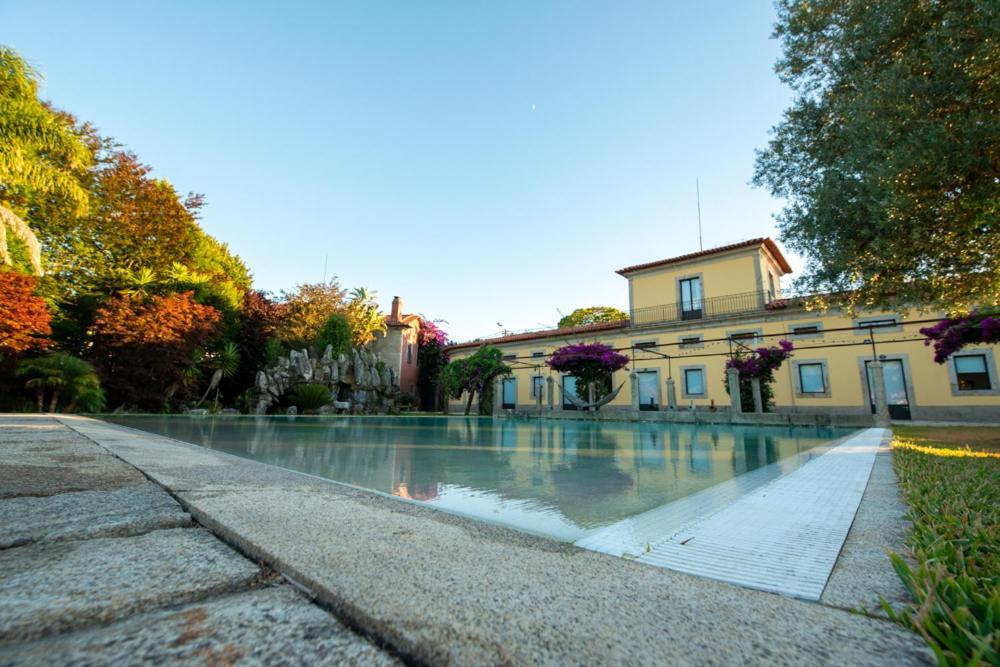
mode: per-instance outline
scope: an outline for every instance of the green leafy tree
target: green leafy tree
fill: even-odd
[[[96,412],[103,409],[105,401],[104,394],[97,375],[92,365],[83,360],[61,352],[57,352],[23,361],[18,367],[17,375],[22,378],[26,378],[25,386],[36,393],[38,411],[43,413],[45,394],[51,391],[48,412],[57,412],[61,401],[67,413],[79,410],[85,412]]]
[[[757,154],[754,182],[788,202],[778,218],[784,242],[808,258],[807,272],[796,286],[813,291],[843,293],[850,307],[916,301],[953,311],[967,309],[971,304],[996,305],[1000,296],[1000,200],[996,178],[1000,171],[1000,63],[997,40],[1000,6],[995,0],[885,0],[779,0],[775,36],[781,40],[784,54],[775,69],[797,94],[774,133],[768,148]]]
[[[319,334],[317,341],[317,350],[319,354],[323,353],[328,345],[332,347],[332,351],[335,357],[339,354],[350,352],[354,338],[354,332],[346,315],[338,312],[329,317]]]
[[[441,385],[447,396],[453,398],[460,398],[464,392],[468,395],[465,414],[470,414],[472,404],[477,393],[484,398],[492,395],[492,385],[496,378],[510,375],[512,369],[504,363],[502,351],[494,346],[484,345],[468,358],[451,361],[442,371],[440,377]],[[488,412],[487,407],[484,403],[481,410]]]
[[[385,334],[387,330],[385,317],[380,311],[376,300],[377,294],[362,287],[352,290],[350,299],[346,308],[346,315],[351,325],[354,335],[353,341],[355,346],[362,346],[371,342],[377,333]]]
[[[38,74],[17,52],[0,44],[0,264],[14,265],[9,234],[17,240],[31,269],[42,274],[41,246],[35,233],[22,217],[31,198],[46,198],[60,201],[74,216],[86,213],[88,206],[88,194],[78,181],[75,171],[89,164],[91,155],[80,138],[60,115],[54,112],[38,98]]]
[[[322,328],[334,313],[343,312],[345,308],[345,290],[341,288],[335,277],[324,283],[307,283],[297,285],[295,289],[289,292],[282,292],[280,300],[283,310],[281,321],[277,327],[276,333],[281,342],[290,347],[304,347],[313,345]]]
[[[561,318],[558,323],[558,328],[566,328],[601,323],[621,321],[627,319],[628,315],[622,311],[613,307],[603,306],[593,306],[595,307],[578,308],[568,315]]]

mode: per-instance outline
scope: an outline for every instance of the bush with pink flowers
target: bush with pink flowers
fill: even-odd
[[[1000,313],[981,313],[973,312],[965,316],[953,318],[946,318],[931,327],[924,327],[919,330],[925,337],[925,345],[934,345],[934,361],[939,364],[945,363],[950,356],[967,345],[974,344],[994,344],[1000,341]]]

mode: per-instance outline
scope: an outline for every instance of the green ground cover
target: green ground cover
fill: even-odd
[[[892,618],[922,634],[942,665],[1000,665],[1000,428],[946,427],[894,427],[893,463],[904,499],[909,504],[913,530],[909,543],[911,564],[895,553],[892,561],[914,602],[897,612],[887,608]]]

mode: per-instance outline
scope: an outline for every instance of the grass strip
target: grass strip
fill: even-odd
[[[894,610],[883,600],[883,607],[891,618],[921,634],[941,665],[1000,665],[1000,429],[894,428],[893,463],[914,529],[909,540],[909,559],[890,553],[893,566],[912,597],[913,603]]]

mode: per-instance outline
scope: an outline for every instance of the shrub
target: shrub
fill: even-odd
[[[97,412],[104,408],[105,398],[98,377],[92,365],[81,359],[62,352],[48,354],[41,357],[25,360],[18,367],[17,376],[27,379],[25,386],[36,393],[38,411],[43,412],[46,392],[51,390],[51,396],[48,407],[49,412],[57,412],[61,401],[67,411]]]
[[[318,383],[307,383],[296,386],[293,392],[291,399],[292,403],[298,407],[303,413],[313,413],[331,401],[331,392],[325,385]]]
[[[50,324],[51,316],[45,301],[34,294],[36,278],[10,270],[0,270],[0,356],[19,353],[45,346],[48,342],[46,338],[51,332]]]
[[[318,353],[322,355],[328,345],[332,346],[333,354],[347,353],[350,351],[354,335],[350,322],[346,316],[337,312],[328,318],[317,338]]]

